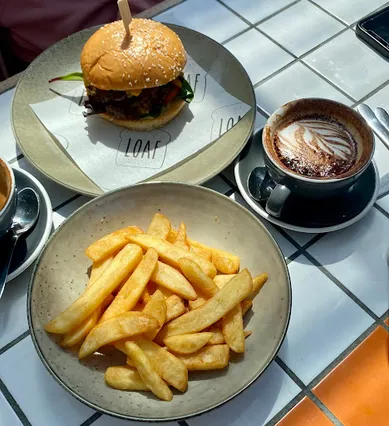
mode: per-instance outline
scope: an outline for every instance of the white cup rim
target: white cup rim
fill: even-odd
[[[15,176],[12,168],[9,164],[4,158],[0,157],[0,167],[6,166],[5,167],[9,172],[9,174],[11,178],[11,189],[8,196],[7,200],[4,206],[0,210],[0,219],[7,210],[9,206],[13,199],[15,191],[16,184],[15,181]]]
[[[348,176],[340,177],[342,178],[321,179],[313,177],[309,177],[292,172],[286,167],[281,167],[273,158],[265,142],[267,132],[271,130],[270,122],[277,116],[285,116],[285,109],[288,105],[308,100],[313,101],[328,101],[326,102],[339,105],[354,112],[359,115],[358,113],[348,106],[334,100],[323,98],[301,98],[290,102],[280,107],[270,115],[263,129],[262,138],[262,145],[267,157],[276,168],[280,170],[285,174],[295,179],[311,183],[323,183],[321,184],[330,183],[341,182],[358,176],[366,170],[370,164],[373,158],[375,150],[375,146],[374,135],[370,127],[361,115],[360,118],[362,123],[363,122],[372,135],[373,146],[369,158],[364,165],[353,174]]]

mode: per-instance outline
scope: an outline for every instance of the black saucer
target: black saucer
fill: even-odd
[[[379,176],[374,160],[357,181],[350,189],[339,196],[318,200],[307,199],[291,194],[285,204],[280,217],[276,218],[268,215],[265,209],[266,199],[255,201],[249,194],[247,182],[251,172],[254,168],[264,166],[264,154],[262,144],[262,131],[258,131],[252,138],[241,155],[235,167],[235,176],[242,194],[246,200],[261,216],[278,225],[293,230],[305,232],[325,232],[337,230],[356,222],[371,208],[375,201],[379,186]]]

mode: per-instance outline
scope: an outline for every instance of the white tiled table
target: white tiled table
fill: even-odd
[[[389,244],[389,195],[381,198],[363,220],[348,229],[328,235],[317,236],[286,231],[265,223],[281,247],[290,267],[293,291],[292,315],[288,334],[277,358],[263,375],[249,389],[229,403],[210,413],[187,421],[188,426],[207,425],[259,426],[275,424],[294,406],[306,396],[315,402],[334,424],[343,424],[312,392],[313,387],[345,357],[377,324],[389,331],[384,321],[388,315],[389,301],[389,272],[385,257]],[[256,127],[261,128],[269,114],[285,102],[299,97],[318,96],[334,99],[354,107],[363,101],[373,106],[382,106],[389,110],[389,64],[355,37],[354,23],[363,16],[387,3],[381,0],[187,0],[157,16],[158,20],[183,25],[204,33],[222,43],[235,54],[248,71],[256,92],[258,107]],[[66,425],[125,426],[133,423],[102,416],[73,399],[49,375],[38,359],[29,336],[26,318],[26,288],[31,273],[30,269],[9,284],[0,303],[0,426],[26,425],[47,426]],[[54,213],[54,227],[58,227],[61,222],[88,199],[59,186],[44,177],[30,165],[17,148],[10,125],[10,109],[13,93],[12,89],[0,95],[0,154],[15,167],[29,170],[42,182],[51,197]],[[230,167],[206,185],[245,205],[235,185],[232,168]],[[382,176],[389,171],[389,152],[377,137],[376,159]]]

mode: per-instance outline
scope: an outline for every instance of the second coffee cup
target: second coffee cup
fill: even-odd
[[[266,209],[269,214],[279,217],[285,202],[292,193],[305,198],[325,198],[338,195],[352,186],[371,163],[374,152],[374,134],[366,122],[357,112],[343,104],[331,100],[318,98],[308,98],[293,101],[281,107],[270,116],[264,128],[262,138],[265,155],[265,162],[269,174],[276,184],[269,197],[266,204]]]

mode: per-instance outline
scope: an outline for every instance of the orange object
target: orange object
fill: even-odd
[[[385,320],[385,324],[389,326],[389,317]]]
[[[333,426],[333,423],[309,398],[305,397],[302,401],[295,406],[276,426]]]
[[[389,334],[383,327],[379,326],[336,368],[313,390],[315,394],[339,420],[345,426],[388,426],[389,422],[388,406],[389,384]]]

